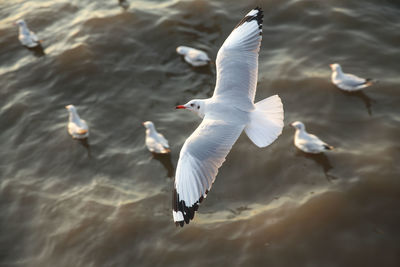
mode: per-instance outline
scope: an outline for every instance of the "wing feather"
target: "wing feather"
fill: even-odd
[[[223,121],[215,120],[211,120],[206,118],[186,141],[181,150],[179,159],[176,171],[173,210],[174,221],[183,227],[183,222],[188,223],[194,217],[194,213],[198,208],[199,203],[201,202],[211,188],[217,174],[219,168],[225,160],[225,158],[240,135],[244,128],[244,125],[234,125]]]
[[[258,56],[261,43],[262,24],[263,12],[259,7],[249,12],[239,23],[222,45],[218,52],[216,61],[217,73],[217,79],[214,97],[220,97],[225,100],[229,95],[229,101],[243,109],[251,109],[253,105],[256,89],[258,73]]]
[[[169,148],[169,144],[167,139],[162,135],[164,134],[158,133],[158,137],[159,141],[165,148]]]
[[[347,85],[354,86],[361,85],[366,83],[366,79],[362,78],[359,77],[352,74],[344,74],[343,77],[343,82]]]

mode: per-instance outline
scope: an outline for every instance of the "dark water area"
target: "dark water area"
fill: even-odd
[[[22,1],[0,1],[0,266],[350,266],[400,266],[400,75],[400,5],[398,1],[356,0],[229,1],[221,0],[130,1],[130,7],[125,10],[116,1],[48,1],[42,0]],[[285,126],[282,135],[269,147],[260,150],[243,134],[231,150],[207,198],[202,204],[193,222],[183,228],[175,228],[171,212],[173,175],[183,143],[201,121],[194,114],[175,110],[175,106],[191,99],[211,97],[215,84],[215,65],[198,69],[190,67],[174,52],[177,46],[186,45],[206,50],[214,61],[220,46],[238,21],[251,9],[258,5],[264,8],[263,40],[259,60],[259,79],[256,101],[279,93],[285,108]],[[296,150],[293,144],[294,130],[288,124],[296,120],[303,121],[309,130],[337,149],[323,155],[310,156]],[[358,93],[344,93],[331,84],[329,63],[340,63],[345,71],[378,80],[377,84]],[[150,119],[170,142],[171,157],[155,157],[144,147],[145,130],[140,123]],[[90,128],[90,138],[85,142],[74,141],[67,133],[67,113],[64,106],[73,103]],[[43,51],[30,51],[20,45],[15,20],[23,18],[42,41]]]

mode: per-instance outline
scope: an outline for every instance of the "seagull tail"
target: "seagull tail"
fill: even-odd
[[[245,127],[245,131],[247,135],[256,146],[261,147],[265,147],[269,145],[276,140],[281,133],[284,125],[283,121],[284,117],[284,112],[282,103],[280,98],[278,95],[274,95],[255,104],[255,108],[250,115],[250,123]]]
[[[326,144],[324,144],[324,148],[327,150],[332,150],[335,148],[333,146]]]
[[[369,78],[366,78],[364,82],[359,84],[353,88],[345,89],[343,87],[344,90],[349,91],[357,91],[364,88],[368,87],[375,84],[377,82],[373,79]]]
[[[373,79],[369,78],[367,78],[365,84],[365,85],[370,86],[374,84],[375,82]]]

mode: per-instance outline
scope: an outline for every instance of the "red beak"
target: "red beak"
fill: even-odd
[[[176,106],[176,109],[185,109],[187,108],[183,105],[180,105]]]

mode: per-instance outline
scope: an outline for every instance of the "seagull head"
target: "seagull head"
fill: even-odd
[[[26,26],[26,24],[24,20],[22,19],[20,19],[16,21],[15,24],[19,26]]]
[[[75,106],[71,104],[64,107],[69,111],[76,110]]]
[[[77,114],[77,111],[75,106],[71,104],[64,107],[68,110],[68,112],[71,114]]]
[[[205,113],[204,114],[205,109],[205,105],[204,100],[200,100],[196,99],[190,101],[184,105],[180,105],[176,106],[176,109],[186,109],[194,112],[202,118],[204,117]]]
[[[79,121],[80,119],[80,118],[77,111],[76,107],[73,105],[71,104],[64,107],[68,110],[70,120],[75,121]]]
[[[186,55],[189,49],[188,47],[184,46],[179,46],[176,48],[176,52],[180,55]]]
[[[330,67],[332,71],[341,71],[341,66],[339,64],[335,63],[334,64],[330,64]]]
[[[296,122],[293,122],[289,125],[291,126],[298,130],[305,130],[305,127],[303,123],[299,121],[294,121]]]
[[[153,129],[154,127],[154,125],[152,121],[146,121],[141,124],[147,129]]]

